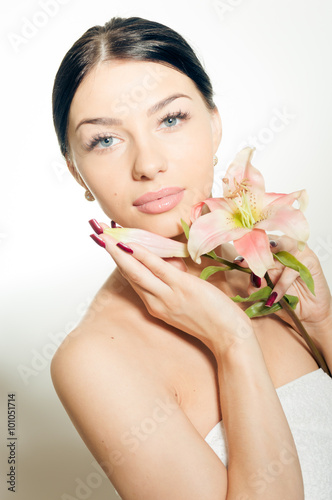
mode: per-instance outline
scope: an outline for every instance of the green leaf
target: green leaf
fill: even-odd
[[[287,267],[299,272],[301,278],[306,284],[309,290],[315,295],[314,288],[314,282],[311,274],[308,268],[300,262],[291,254],[285,251],[281,251],[274,254],[278,261]]]
[[[248,316],[250,318],[258,317],[263,316],[274,313],[281,309],[281,307],[279,303],[275,303],[270,307],[266,307],[265,305],[265,301],[258,301],[253,304],[245,310],[245,312]]]
[[[209,278],[209,277],[217,272],[222,271],[226,271],[231,269],[230,267],[226,266],[209,266],[205,268],[204,268],[200,276],[201,279],[205,280]]]
[[[246,309],[245,312],[249,318],[264,316],[274,313],[278,311],[283,307],[278,302],[269,307],[268,308],[265,304],[266,301],[261,301],[256,302]],[[299,300],[296,296],[285,294],[284,297],[293,309],[295,309],[297,304]],[[254,292],[250,297],[252,297],[259,292]],[[265,287],[265,289],[269,289],[271,287]],[[249,302],[249,296],[247,299]],[[263,298],[264,293],[261,297]]]
[[[244,298],[238,295],[230,298],[235,302],[246,302],[259,300],[263,299],[267,299],[270,295],[272,290],[269,286],[266,286],[253,293],[249,296]]]
[[[185,237],[186,235],[187,241],[189,238],[189,233],[190,229],[188,224],[181,218],[181,224],[184,231]]]
[[[284,297],[285,299],[293,309],[295,309],[299,301],[299,298],[296,296],[288,294],[285,294]]]

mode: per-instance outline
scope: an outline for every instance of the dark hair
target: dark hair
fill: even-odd
[[[215,108],[212,85],[208,76],[190,45],[177,32],[162,24],[137,17],[124,18],[114,17],[103,26],[95,26],[87,30],[74,44],[64,57],[58,70],[55,78],[52,97],[53,115],[53,121],[59,144],[63,155],[68,152],[67,135],[68,116],[71,103],[77,89],[84,78],[97,63],[113,59],[127,59],[143,61],[158,62],[173,67],[188,76],[195,84],[205,102],[206,106],[211,110]]]

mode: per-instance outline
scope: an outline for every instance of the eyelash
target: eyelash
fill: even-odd
[[[95,149],[99,142],[105,139],[113,137],[113,136],[108,133],[100,133],[95,136],[86,144],[85,143],[84,149],[88,151],[93,151],[91,150]],[[180,110],[177,112],[168,113],[161,118],[158,119],[159,123],[160,124],[169,119],[178,118],[176,119],[186,120],[190,118],[190,113],[188,112],[183,112]],[[110,148],[103,148],[100,150],[104,149],[106,150]],[[172,128],[174,127],[169,127]]]
[[[186,120],[191,117],[189,112],[182,112],[180,109],[179,111],[170,113],[168,113],[164,116],[163,117],[158,119],[160,124],[161,123],[162,123],[168,119],[173,118],[178,118],[182,120]]]
[[[107,133],[99,133],[91,139],[88,143],[84,145],[84,149],[87,151],[92,151],[98,144],[101,141],[108,138],[110,138],[114,137]]]

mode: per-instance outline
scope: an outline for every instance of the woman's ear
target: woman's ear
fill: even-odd
[[[213,138],[214,154],[218,149],[222,136],[222,126],[221,119],[217,105],[211,112],[211,116],[212,120],[211,124],[212,128]]]
[[[87,189],[87,187],[84,182],[79,173],[73,161],[67,153],[65,156],[65,160],[68,168],[70,172],[78,183],[83,187],[86,189]]]

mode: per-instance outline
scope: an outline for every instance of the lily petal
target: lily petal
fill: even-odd
[[[247,147],[238,152],[226,171],[225,177],[229,180],[229,184],[224,186],[225,191],[224,193],[227,197],[236,187],[234,181],[235,179],[239,184],[245,176],[246,170],[249,164],[254,152],[254,148]],[[260,176],[262,178],[261,173]]]
[[[201,216],[202,212],[205,202],[203,201],[192,206],[191,211],[190,218],[191,222],[194,222],[197,218]]]
[[[299,209],[303,211],[307,208],[309,200],[307,191],[304,189],[289,194],[273,193],[265,193],[264,198],[264,206],[270,205],[270,204],[274,203],[278,205],[287,205],[292,206],[296,200],[299,204]]]
[[[262,229],[268,231],[281,231],[286,235],[301,242],[307,241],[309,237],[309,225],[301,210],[292,207],[287,205],[284,206],[272,204],[266,206],[262,213],[262,220],[254,226],[258,229]]]
[[[219,209],[199,217],[192,225],[189,233],[188,248],[190,256],[195,262],[200,263],[201,261],[200,256],[211,251],[221,244],[241,238],[245,234],[250,231],[250,229],[242,228],[237,225],[231,213],[227,210]]]
[[[269,239],[264,231],[260,229],[254,229],[239,239],[233,242],[238,254],[244,257],[253,273],[262,278],[268,269],[275,267],[273,257],[270,248]]]
[[[118,241],[125,243],[138,243],[160,257],[166,258],[175,257],[188,257],[189,255],[186,243],[179,242],[141,229],[131,228],[122,228],[108,228],[104,229],[104,233],[108,234]]]
[[[228,202],[223,198],[210,198],[198,203],[192,207],[191,211],[191,215],[190,218],[193,223],[197,218],[201,216],[204,206],[206,204],[211,212],[215,210],[222,209],[228,210],[232,212]]]
[[[251,205],[256,213],[259,213],[263,206],[263,198],[265,191],[265,185],[263,176],[251,163],[251,159],[255,150],[256,149],[248,147],[241,150],[235,157],[233,161],[227,170],[225,177],[228,181],[228,183],[223,182],[223,191],[224,197],[230,197],[241,183],[245,182],[248,187],[247,195]]]

